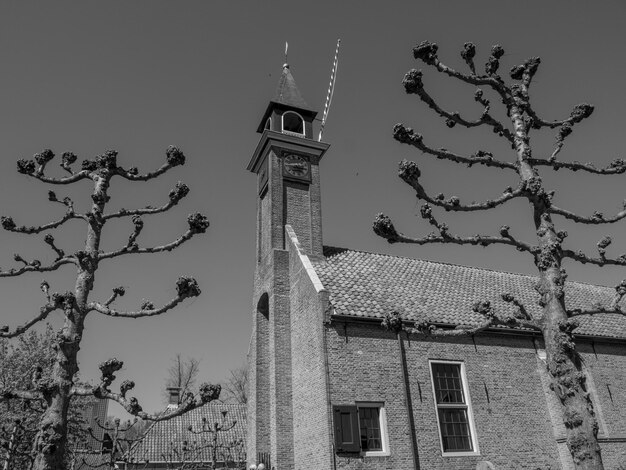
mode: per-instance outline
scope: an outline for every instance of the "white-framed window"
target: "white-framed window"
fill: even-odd
[[[383,456],[390,455],[388,441],[387,424],[385,408],[383,403],[365,402],[358,402],[356,403],[359,420],[359,424],[361,451],[364,456]]]
[[[465,371],[465,365],[462,361],[429,360],[435,408],[440,439],[442,456],[454,456],[477,455],[479,452]]]
[[[305,136],[304,119],[297,113],[293,111],[287,111],[281,116],[282,122],[282,130],[284,133],[291,134],[299,136]]]
[[[363,456],[367,457],[386,456],[390,455],[385,407],[382,402],[356,402],[355,405],[337,405],[333,407],[335,435],[335,449],[337,453],[359,453]]]

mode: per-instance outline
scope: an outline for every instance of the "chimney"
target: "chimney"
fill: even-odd
[[[170,409],[174,409],[178,408],[180,401],[180,396],[181,388],[179,387],[167,387],[166,390],[168,392],[169,398],[167,408]]]

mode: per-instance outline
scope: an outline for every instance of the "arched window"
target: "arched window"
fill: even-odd
[[[265,124],[265,129],[271,129],[271,117],[268,117]]]
[[[304,121],[302,117],[298,114],[292,111],[286,111],[282,116],[282,128],[283,132],[288,133],[304,136]]]
[[[257,312],[264,316],[267,319],[269,319],[269,298],[267,293],[264,293],[260,298],[257,305]]]

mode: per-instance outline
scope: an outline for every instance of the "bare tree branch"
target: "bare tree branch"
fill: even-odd
[[[407,94],[417,94],[419,98],[438,114],[446,119],[446,125],[451,128],[458,124],[468,128],[486,125],[493,127],[494,132],[506,138],[512,145],[515,141],[512,133],[501,123],[492,117],[489,113],[489,102],[482,98],[482,90],[476,99],[484,105],[483,113],[479,119],[472,121],[465,120],[460,116],[458,112],[449,112],[440,107],[435,101],[424,89],[422,79],[422,72],[414,69],[412,69],[404,76],[403,83]]]
[[[552,204],[548,211],[551,213],[560,215],[570,220],[580,223],[597,225],[614,223],[623,219],[626,217],[626,209],[619,212],[614,216],[608,218],[603,215],[603,213],[595,212],[591,217],[584,217],[553,205]]]
[[[62,259],[65,255],[64,251],[60,249],[55,245],[55,241],[53,236],[50,234],[46,234],[44,238],[45,243],[49,245],[57,255],[56,261],[57,260]]]
[[[528,161],[531,165],[542,166],[551,166],[555,171],[562,168],[574,171],[585,171],[592,174],[609,175],[623,174],[626,170],[626,161],[622,159],[614,159],[607,167],[601,168],[597,168],[593,163],[567,162],[535,158],[529,158]]]
[[[21,268],[17,269],[11,269],[8,271],[0,271],[0,277],[14,277],[29,272],[44,272],[55,271],[60,267],[66,264],[76,264],[76,260],[72,257],[66,257],[57,260],[50,265],[46,266],[41,266],[41,263],[37,260],[27,264]],[[24,261],[23,260],[20,255],[16,255],[20,261]]]
[[[98,260],[112,258],[127,254],[135,254],[154,253],[166,251],[171,251],[185,242],[191,239],[194,235],[205,232],[209,225],[209,223],[206,217],[198,213],[193,213],[188,218],[189,229],[177,239],[167,244],[159,246],[146,248],[138,248],[136,244],[128,245],[116,251],[104,253],[98,255]]]
[[[184,164],[186,159],[182,151],[178,148],[174,146],[169,146],[166,152],[167,162],[158,169],[154,171],[143,174],[139,174],[137,168],[133,168],[126,170],[120,167],[117,167],[115,173],[116,174],[130,181],[147,181],[156,178],[172,168]]]
[[[439,159],[449,160],[458,163],[466,164],[470,167],[475,164],[479,164],[491,167],[513,170],[517,172],[517,167],[515,164],[495,159],[491,153],[483,151],[479,151],[475,154],[469,157],[456,154],[445,149],[436,149],[429,147],[424,144],[422,135],[414,133],[412,128],[406,127],[402,124],[396,124],[393,129],[393,136],[399,142],[411,145],[417,148],[427,154],[432,155]]]
[[[386,239],[390,243],[395,243],[400,242],[421,245],[435,243],[452,243],[462,245],[477,245],[486,246],[499,244],[515,246],[518,251],[525,251],[535,255],[537,248],[515,239],[508,234],[508,227],[504,226],[500,232],[507,234],[501,237],[478,234],[470,237],[462,237],[454,235],[450,235],[447,231],[447,227],[444,223],[439,225],[439,235],[432,233],[425,237],[419,238],[413,238],[396,231],[390,218],[382,214],[378,214],[375,219],[373,226],[374,232],[378,235]]]
[[[494,74],[498,67],[490,66],[487,76],[482,76],[476,75],[474,69],[472,75],[467,75],[457,71],[441,62],[437,55],[438,45],[428,41],[424,41],[413,48],[413,52],[414,58],[422,60],[423,62],[436,68],[438,71],[467,83],[478,86],[487,85],[500,93],[505,93],[505,88],[501,78]],[[492,50],[492,57],[499,59],[503,53],[498,52],[501,50],[500,46],[495,46]],[[500,49],[495,49],[497,47]]]
[[[513,190],[509,188],[498,198],[480,203],[474,203],[467,205],[462,205],[457,197],[453,196],[446,201],[442,193],[433,198],[427,194],[419,182],[419,178],[421,174],[418,165],[414,162],[404,160],[399,163],[399,175],[401,179],[415,189],[418,198],[426,201],[432,204],[443,208],[447,211],[474,211],[490,209],[501,205],[510,200],[523,195],[523,190],[520,188]]]
[[[82,386],[73,387],[70,393],[73,396],[94,396],[97,398],[113,400],[120,404],[127,412],[144,420],[157,421],[163,421],[171,419],[219,398],[221,390],[221,386],[204,383],[200,387],[197,400],[193,393],[187,393],[179,407],[160,414],[150,414],[144,411],[138,401],[135,397],[126,398],[127,392],[133,389],[135,385],[134,382],[126,380],[121,383],[119,393],[112,392],[109,387],[115,379],[115,372],[119,371],[123,366],[123,362],[116,359],[110,359],[102,363],[99,367],[102,373],[100,384],[96,387]]]
[[[109,316],[127,318],[137,318],[160,315],[173,308],[185,299],[198,296],[201,292],[195,279],[188,277],[180,277],[176,284],[177,296],[159,308],[155,308],[151,303],[144,301],[144,304],[140,310],[135,312],[125,312],[112,309],[108,306],[116,299],[115,289],[113,296],[103,304],[96,302],[90,302],[87,309]]]
[[[432,323],[427,321],[415,324],[413,328],[405,328],[400,313],[396,311],[386,313],[381,324],[385,329],[395,331],[396,333],[404,329],[411,334],[416,334],[429,337],[436,336],[472,336],[493,327],[504,326],[511,328],[522,328],[534,330],[541,330],[536,322],[529,316],[525,319],[508,316],[501,316],[496,313],[489,301],[479,301],[472,306],[472,310],[484,317],[484,321],[477,325],[459,325],[454,328],[447,329],[439,327]]]
[[[593,113],[594,107],[591,105],[586,103],[582,103],[575,106],[568,118],[561,120],[547,121],[539,117],[530,105],[529,103],[526,108],[526,111],[533,121],[533,127],[538,128],[536,129],[543,127],[554,128],[562,126],[566,124],[573,125],[580,122],[584,119],[589,117]]]
[[[184,397],[189,390],[195,385],[199,371],[199,360],[190,356],[186,361],[179,352],[172,361],[172,365],[168,369],[168,377],[165,384],[166,387],[163,391],[164,398],[169,401],[170,395],[167,389],[171,387],[179,389],[179,397]]]
[[[618,258],[612,259],[601,257],[596,258],[588,256],[581,251],[574,252],[573,250],[566,249],[562,251],[563,257],[571,259],[579,262],[583,264],[587,263],[599,266],[611,265],[622,266],[626,266],[626,254],[620,255]]]
[[[125,288],[121,286],[112,289],[113,292],[111,296],[104,304],[105,307],[109,307],[117,298],[123,296],[125,293]]]
[[[527,320],[531,321],[534,320],[524,305],[510,293],[505,293],[501,295],[502,300],[508,303],[510,303],[517,307],[517,314],[516,319],[521,320]]]
[[[55,178],[47,177],[43,175],[37,175],[33,174],[32,176],[41,181],[46,183],[60,185],[65,185],[69,184],[74,183],[83,179],[90,179],[90,173],[84,170],[71,176],[63,178]]]
[[[567,311],[568,316],[571,317],[585,315],[610,314],[615,314],[626,315],[626,311],[624,311],[620,303],[626,295],[626,279],[620,282],[615,288],[615,294],[613,299],[609,305],[603,305],[599,303],[587,309],[572,309]]]
[[[122,209],[115,213],[108,214],[102,217],[105,221],[114,218],[155,214],[165,212],[173,207],[188,194],[189,189],[183,182],[178,182],[173,190],[170,191],[169,196],[169,202],[158,208],[150,207],[132,210]]]
[[[39,315],[38,315],[22,325],[17,327],[12,331],[10,331],[8,326],[4,326],[0,327],[0,338],[11,338],[16,337],[22,334],[28,330],[34,325],[41,321],[45,320],[50,313],[60,308],[62,308],[58,301],[54,303],[49,303],[41,307]]]
[[[617,314],[626,315],[626,312],[620,307],[604,307],[600,305],[594,308],[584,309],[579,309],[567,310],[568,316],[572,317],[586,315],[611,314]]]
[[[85,216],[79,214],[75,214],[72,201],[68,198],[65,198],[63,203],[68,207],[66,214],[60,219],[54,222],[53,222],[39,226],[17,226],[11,217],[2,216],[0,220],[3,228],[8,231],[13,232],[29,234],[36,234],[46,230],[57,228],[69,220],[74,219],[81,219],[86,220]],[[51,190],[49,194],[50,201],[61,202],[56,200],[56,196]]]

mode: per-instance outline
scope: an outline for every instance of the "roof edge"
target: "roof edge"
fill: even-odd
[[[542,337],[541,333],[537,331],[516,329],[512,328],[496,328],[492,327],[475,334],[477,335],[484,334],[496,334],[535,337]],[[351,315],[339,314],[332,314],[330,318],[329,322],[344,322],[370,324],[381,324],[384,319],[376,317],[359,317]],[[599,341],[609,343],[626,344],[626,338],[619,338],[606,336],[583,334],[578,335],[574,333],[574,337],[581,340],[591,342]],[[442,323],[432,323],[433,326],[444,329],[454,329],[458,324]],[[408,325],[412,326],[416,323],[412,320],[402,320]]]
[[[297,238],[295,232],[291,226],[287,224],[285,227],[285,231],[290,243],[299,257],[299,259],[314,287],[317,293],[323,292],[327,292],[316,271],[308,256],[302,251],[300,243]]]

